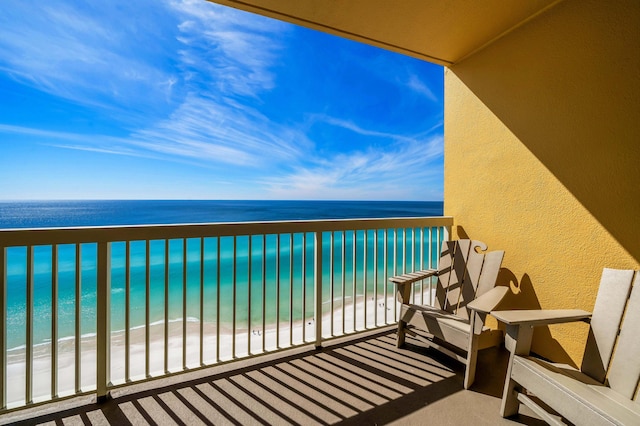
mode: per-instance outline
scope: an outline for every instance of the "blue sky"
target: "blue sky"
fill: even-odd
[[[274,199],[443,200],[443,67],[381,49],[200,0],[155,0],[63,1],[3,0],[0,18],[0,199]]]

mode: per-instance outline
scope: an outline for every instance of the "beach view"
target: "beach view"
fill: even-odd
[[[277,234],[120,242],[110,242],[109,299],[111,382],[116,384],[220,362],[315,341],[318,330],[326,337],[357,332],[373,326],[395,322],[397,313],[394,289],[385,279],[391,274],[418,266],[435,265],[439,242],[445,234],[438,228],[384,229],[324,232],[320,313],[315,308],[314,246],[313,233]],[[97,244],[59,245],[53,258],[53,246],[35,246],[29,255],[23,246],[6,249],[7,283],[6,321],[7,369],[15,384],[8,391],[8,403],[19,403],[23,395],[27,361],[31,363],[34,399],[50,397],[52,365],[56,366],[58,394],[73,394],[78,387],[84,390],[95,388],[96,325],[97,309]],[[251,213],[234,215],[241,223],[267,216],[275,223],[291,218],[299,222],[320,217],[342,220],[368,213],[377,218],[391,217],[442,216],[441,202],[371,202],[167,201],[75,202],[40,202],[0,203],[6,230],[20,224],[29,228],[43,228],[30,214],[46,208],[48,224],[69,229],[68,209],[85,210],[103,227],[124,221],[133,226],[140,220],[169,225],[177,209],[187,223],[207,217],[214,226],[240,205],[252,206]],[[429,299],[431,288],[428,284],[418,293]],[[78,357],[81,361],[79,370],[73,369]],[[316,328],[315,319],[322,320],[322,328]]]
[[[448,221],[411,218],[443,217],[443,67],[392,52],[208,2],[190,0],[146,2],[89,4],[66,1],[40,7],[41,14],[29,13],[30,2],[10,2],[0,20],[0,210],[3,324],[0,363],[6,371],[6,392],[0,391],[0,405],[10,407],[86,392],[103,393],[103,371],[111,387],[171,373],[306,344],[395,322],[398,310],[393,287],[386,280],[393,273],[436,262],[438,249],[450,226]],[[429,283],[422,283],[419,294],[431,297]]]

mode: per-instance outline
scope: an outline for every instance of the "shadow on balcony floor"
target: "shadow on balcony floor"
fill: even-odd
[[[324,424],[359,425],[374,424],[427,424],[450,425],[543,424],[533,417],[521,416],[514,421],[502,419],[499,415],[500,398],[506,367],[506,352],[492,349],[481,352],[475,387],[467,391],[462,388],[463,374],[462,365],[409,339],[405,349],[395,348],[395,333],[388,331],[354,339],[338,341],[318,351],[308,349],[288,351],[200,371],[198,378],[185,380],[186,375],[113,391],[113,399],[98,405],[88,397],[78,398],[0,416],[1,423],[67,425],[71,424],[98,425],[155,424],[229,424],[233,425]]]

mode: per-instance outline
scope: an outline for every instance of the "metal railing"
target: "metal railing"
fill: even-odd
[[[395,323],[398,311],[393,288],[386,279],[393,274],[435,266],[441,241],[448,238],[453,219],[446,217],[420,218],[341,220],[10,230],[0,231],[0,411],[80,394],[95,392],[99,398],[106,397],[111,389],[146,380],[304,344],[321,345],[325,339]],[[430,303],[431,288],[419,283],[414,294],[423,303]]]

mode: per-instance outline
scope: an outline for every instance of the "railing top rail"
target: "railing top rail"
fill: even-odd
[[[373,229],[387,229],[407,227],[435,227],[442,226],[449,227],[453,225],[453,218],[449,216],[431,217],[342,219],[249,222],[186,224],[137,225],[60,228],[0,229],[0,247],[35,245],[70,244],[126,241],[214,237],[311,232],[342,231]]]

